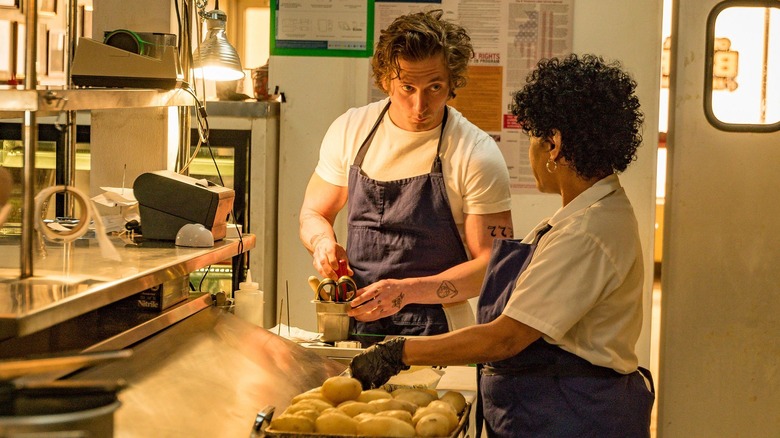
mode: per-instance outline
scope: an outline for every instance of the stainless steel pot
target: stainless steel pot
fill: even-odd
[[[112,384],[105,384],[101,382],[70,382],[64,381],[20,386],[5,384],[0,391],[3,407],[0,416],[0,436],[11,436],[35,433],[35,436],[113,437],[114,412],[122,405],[117,398],[118,389],[124,387],[124,383]]]
[[[24,382],[17,379],[0,381],[0,436],[33,435],[37,437],[112,437],[114,428],[114,413],[121,405],[116,394],[127,385],[122,381],[113,382],[65,380]],[[128,356],[128,351],[111,353],[91,354],[27,360],[5,361],[0,362],[0,376],[17,376],[25,374],[23,365],[27,364],[26,375],[39,371],[50,371],[57,368],[55,363],[66,364],[65,369]]]

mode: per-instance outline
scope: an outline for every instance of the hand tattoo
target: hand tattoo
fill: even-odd
[[[392,300],[392,307],[395,308],[401,308],[401,304],[403,300],[404,296],[404,293],[400,293],[399,296],[398,296]]]

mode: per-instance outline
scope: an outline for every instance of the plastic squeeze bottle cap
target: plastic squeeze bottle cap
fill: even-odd
[[[250,282],[241,282],[239,285],[239,289],[242,290],[255,290],[259,289],[259,285],[257,282],[253,282],[249,281]]]

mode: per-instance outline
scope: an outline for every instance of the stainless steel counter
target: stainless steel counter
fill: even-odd
[[[47,245],[45,258],[36,250],[35,277],[19,280],[19,244],[0,245],[0,340],[34,333],[120,300],[151,287],[182,276],[209,265],[223,261],[250,250],[255,246],[255,235],[245,233],[242,244],[236,239],[226,239],[216,242],[213,248],[194,248],[176,247],[173,242],[149,241],[137,245],[125,243],[116,238],[111,239],[123,259],[119,262],[103,258],[96,242],[90,239],[63,246]]]
[[[248,323],[217,307],[211,307],[197,313],[133,347],[133,355],[128,359],[92,368],[71,377],[76,380],[125,379],[129,386],[119,394],[122,406],[115,414],[115,437],[249,437],[257,412],[269,405],[276,406],[277,414],[287,407],[293,396],[322,384],[324,380],[343,371],[345,365],[324,358],[267,330]]]

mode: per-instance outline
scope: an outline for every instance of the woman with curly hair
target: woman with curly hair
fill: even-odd
[[[634,348],[642,326],[643,261],[635,214],[617,175],[635,159],[643,118],[635,92],[636,83],[616,64],[591,55],[542,60],[528,77],[527,84],[514,95],[513,113],[530,139],[529,158],[539,191],[560,194],[563,206],[522,240],[496,240],[479,301],[477,325],[440,336],[398,339],[375,345],[351,361],[352,374],[368,387],[376,386],[409,365],[446,365],[478,363],[479,394],[489,437],[649,437],[650,414],[654,398],[650,373],[639,367]]]

